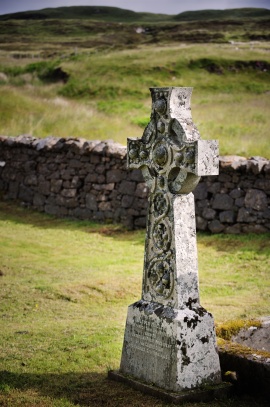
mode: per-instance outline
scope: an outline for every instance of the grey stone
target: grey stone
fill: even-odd
[[[8,192],[6,196],[6,199],[16,199],[18,195],[19,189],[19,182],[10,182],[9,185]]]
[[[147,198],[149,190],[148,189],[147,185],[144,183],[138,183],[136,188],[135,195],[135,196],[145,199],[143,198]]]
[[[237,218],[237,222],[246,223],[254,222],[256,221],[256,217],[253,215],[252,214],[251,210],[249,209],[244,208],[240,208]]]
[[[264,191],[270,191],[270,179],[260,178],[261,179],[256,179],[254,186],[256,189],[260,189]]]
[[[127,160],[128,168],[135,169],[141,168],[149,191],[149,207],[145,248],[142,299],[129,306],[126,323],[120,370],[121,373],[170,391],[180,391],[198,387],[204,384],[220,384],[220,368],[215,341],[214,323],[211,315],[199,305],[195,212],[194,197],[192,192],[197,185],[201,176],[217,175],[218,171],[218,154],[216,141],[201,140],[197,128],[193,125],[190,109],[191,88],[151,88],[153,102],[151,119],[141,139],[128,139]],[[205,200],[204,186],[198,191]],[[122,209],[124,200],[133,197],[125,194],[122,200]],[[140,217],[135,219],[135,225],[139,224]],[[166,124],[171,122],[171,128]],[[129,221],[127,216],[124,221]]]
[[[50,182],[48,181],[43,181],[38,183],[38,187],[37,188],[39,193],[40,193],[47,196],[48,195],[50,195]]]
[[[46,200],[46,197],[43,195],[39,194],[35,194],[33,198],[33,205],[36,206],[43,206]]]
[[[86,208],[91,210],[93,211],[97,211],[97,205],[96,196],[91,193],[90,193],[86,195]]]
[[[63,182],[61,179],[56,179],[58,180],[51,180],[51,192],[56,193],[56,194],[60,192],[61,190],[61,189]]]
[[[207,230],[207,228],[208,222],[200,216],[196,216],[196,228],[199,230],[203,231]]]
[[[75,208],[73,212],[73,216],[76,218],[83,219],[91,219],[92,217],[92,211],[86,208],[82,208],[78,207],[76,208]]]
[[[128,176],[130,180],[138,182],[144,182],[144,179],[140,170],[137,170],[135,169],[131,171],[130,172]]]
[[[222,211],[224,212],[220,212],[219,217],[221,223],[234,223],[235,219],[235,215],[234,211]]]
[[[215,182],[213,183],[208,187],[208,191],[213,194],[215,195],[216,194],[220,192],[221,187],[221,183],[219,182]]]
[[[98,174],[94,173],[90,173],[86,176],[85,181],[85,183],[93,183],[97,182]]]
[[[193,193],[194,193],[195,200],[202,200],[206,199],[208,195],[207,186],[205,182],[200,182],[195,189]]]
[[[107,201],[104,202],[104,201],[100,203],[99,203],[98,207],[100,211],[111,211],[112,207],[111,206],[111,202]]]
[[[24,181],[25,185],[30,186],[36,186],[37,184],[38,183],[36,174],[30,174],[26,176]]]
[[[231,198],[236,199],[237,199],[243,196],[244,194],[244,192],[239,188],[235,188],[237,189],[232,189],[232,190],[229,194]]]
[[[130,208],[134,200],[134,197],[130,195],[123,195],[121,202],[121,206],[124,208]]]
[[[227,226],[224,230],[225,233],[230,234],[240,234],[241,232],[241,225],[239,224],[235,224],[233,225]]]
[[[246,195],[245,198],[245,206],[248,208],[252,208],[258,211],[261,211],[267,209],[267,196],[263,191],[255,189],[251,189],[249,190],[248,190]]]
[[[106,182],[107,183],[116,183],[121,181],[126,178],[126,174],[123,170],[115,169],[108,172],[107,171]]]
[[[119,192],[122,194],[131,195],[133,196],[135,191],[136,185],[136,183],[132,181],[129,181],[123,180],[120,184],[119,188]]]
[[[270,209],[266,209],[263,213],[263,215],[262,213],[263,218],[268,219],[270,219]]]
[[[238,207],[243,207],[244,205],[244,197],[240,197],[242,198],[237,198],[235,201],[235,205]]]
[[[258,224],[252,224],[250,225],[244,225],[243,228],[242,227],[244,233],[258,233],[258,234],[262,233],[266,233],[270,230],[268,228],[262,225]]]
[[[74,198],[76,196],[77,192],[78,191],[74,188],[69,188],[71,189],[62,189],[61,194],[63,196],[69,198]]]
[[[251,171],[255,174],[257,175],[258,174],[262,171],[263,168],[268,162],[269,161],[264,158],[260,157],[256,156],[258,157],[253,157],[249,160],[247,162],[247,169]]]
[[[21,201],[25,202],[30,203],[32,202],[34,193],[33,192],[29,187],[25,187],[24,185],[20,185],[19,190],[18,197]]]
[[[210,222],[209,221],[208,227],[211,232],[215,234],[218,233],[222,232],[225,228],[226,227],[222,224],[221,224],[219,220],[214,220]]]
[[[135,218],[134,225],[139,228],[147,226],[146,225],[146,218],[144,215],[143,217],[139,217]]]
[[[225,210],[229,210],[233,208],[233,198],[232,198],[227,194],[217,194],[214,198],[214,200],[212,206],[215,209]]]
[[[210,208],[206,207],[208,208],[204,208],[202,212],[202,216],[203,218],[208,220],[212,220],[214,219],[216,215],[216,211],[214,209]]]

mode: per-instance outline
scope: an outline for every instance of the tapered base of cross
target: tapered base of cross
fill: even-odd
[[[120,372],[142,381],[168,390],[177,392],[206,385],[217,384],[221,382],[219,359],[216,346],[216,339],[212,315],[201,307],[180,310],[141,300],[129,306],[120,368]]]

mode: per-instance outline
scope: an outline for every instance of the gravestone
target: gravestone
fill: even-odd
[[[151,88],[152,102],[152,111],[150,121],[141,139],[128,139],[127,164],[130,169],[141,169],[145,180],[149,188],[149,207],[146,236],[142,292],[142,299],[129,306],[128,310],[119,375],[128,377],[173,392],[179,392],[207,385],[218,385],[221,380],[220,366],[217,350],[213,317],[200,305],[199,296],[195,217],[194,198],[192,192],[198,183],[201,176],[217,175],[219,166],[217,141],[201,140],[198,130],[192,121],[190,103],[192,88]]]

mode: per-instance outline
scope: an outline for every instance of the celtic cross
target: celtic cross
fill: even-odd
[[[146,128],[141,139],[128,139],[128,168],[140,168],[150,191],[145,252],[142,299],[159,303],[178,309],[185,308],[189,303],[193,307],[199,306],[198,276],[194,198],[192,192],[202,176],[218,174],[218,146],[216,141],[201,140],[198,130],[192,121],[190,103],[192,88],[184,88],[173,87],[169,88],[151,88],[152,102],[152,109],[150,121]]]
[[[178,392],[185,390],[198,388],[203,385],[218,385],[221,379],[219,359],[217,351],[213,316],[200,306],[199,297],[194,198],[192,192],[198,183],[201,176],[218,174],[218,150],[217,141],[201,141],[199,133],[192,120],[190,108],[190,100],[192,88],[171,88],[151,88],[152,100],[151,119],[145,130],[141,139],[128,139],[128,167],[142,170],[146,183],[150,189],[142,291],[142,298],[128,307],[120,370],[110,375],[117,380],[138,380],[169,391]]]

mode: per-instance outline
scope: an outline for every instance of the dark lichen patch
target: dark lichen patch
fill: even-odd
[[[187,327],[190,328],[194,329],[197,325],[199,320],[199,318],[196,314],[194,317],[189,319],[186,315],[186,317],[184,317],[184,322],[188,323],[187,324]]]
[[[209,341],[209,337],[208,336],[204,336],[206,337],[203,337],[200,339],[203,344],[206,343],[210,342]]]
[[[181,348],[182,356],[182,365],[185,366],[189,365],[190,361],[190,359],[187,355],[187,347],[185,343],[184,342]]]

